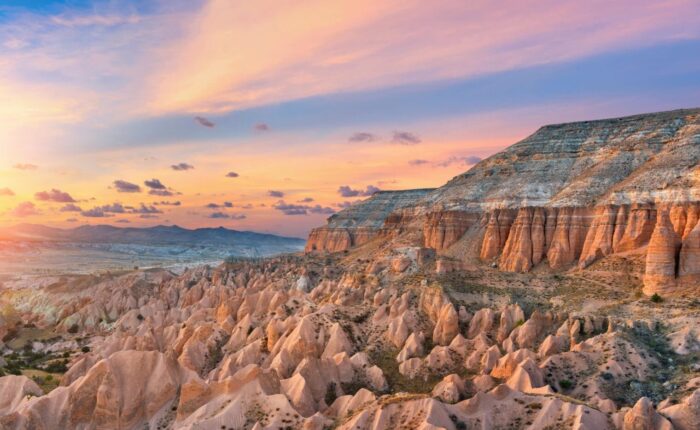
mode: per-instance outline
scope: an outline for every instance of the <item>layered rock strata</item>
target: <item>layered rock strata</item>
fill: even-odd
[[[380,235],[384,227],[385,221],[393,212],[412,204],[432,191],[434,189],[416,189],[401,191],[379,191],[369,198],[353,205],[352,210],[344,210],[329,217],[327,225],[312,230],[307,241],[306,252],[321,251],[335,252],[361,245]]]
[[[700,108],[631,116],[620,118],[545,126],[529,137],[480,163],[436,190],[407,191],[393,196],[401,200],[400,204],[384,203],[388,196],[378,196],[350,207],[331,218],[328,225],[314,230],[309,239],[307,250],[339,251],[363,244],[379,236],[389,239],[408,231],[421,231],[423,246],[465,258],[473,256],[458,254],[474,247],[463,246],[459,252],[450,250],[461,241],[480,241],[477,258],[506,271],[525,272],[544,262],[552,269],[585,268],[597,260],[616,253],[643,252],[646,263],[645,292],[670,294],[697,291],[700,286],[700,228],[696,228],[700,207]]]

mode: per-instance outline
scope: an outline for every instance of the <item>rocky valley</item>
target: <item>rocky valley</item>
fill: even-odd
[[[477,429],[696,430],[700,426],[700,108],[547,126],[438,188],[380,192],[330,217],[326,225],[312,230],[303,252],[264,258],[234,257],[219,265],[194,267],[177,274],[161,268],[97,274],[60,274],[35,278],[5,277],[0,288],[0,428],[5,429],[436,429]]]

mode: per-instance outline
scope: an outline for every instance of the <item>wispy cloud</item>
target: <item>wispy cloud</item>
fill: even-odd
[[[167,197],[173,196],[176,194],[175,193],[169,190],[165,189],[151,189],[148,194],[156,196]]]
[[[420,143],[421,139],[416,135],[410,132],[402,131],[394,131],[392,137],[391,142],[396,144],[405,145],[414,145]]]
[[[352,197],[367,196],[371,196],[381,190],[377,187],[372,185],[368,185],[365,190],[358,189],[354,189],[349,186],[345,185],[339,187],[338,194],[345,198]]]
[[[13,196],[16,194],[9,188],[0,188],[0,196]]]
[[[409,160],[408,164],[412,166],[418,166],[427,164],[431,163],[427,160],[421,159],[415,159],[413,160]]]
[[[35,193],[35,199],[41,201],[46,201],[64,203],[73,203],[77,201],[66,192],[56,189],[52,189],[49,191],[43,191]]]
[[[112,204],[104,205],[95,207],[90,209],[81,211],[81,214],[83,217],[98,218],[112,217],[115,214],[122,214],[127,213],[127,209],[122,204],[118,203],[114,203]]]
[[[436,166],[442,167],[446,167],[457,164],[469,165],[473,165],[478,163],[482,160],[480,157],[472,155],[465,156],[452,156],[442,161],[436,163]]]
[[[197,123],[203,126],[208,128],[212,128],[215,127],[215,123],[214,123],[206,118],[200,116],[196,116],[194,119]]]
[[[266,132],[271,130],[271,127],[266,123],[258,123],[253,126],[254,130],[260,132]]]
[[[218,212],[214,212],[208,215],[208,218],[217,219],[225,219],[240,220],[245,219],[248,217],[244,214],[232,213],[231,214],[219,211]]]
[[[235,178],[239,177],[239,174],[235,172],[231,171],[224,175],[229,178]]]
[[[184,171],[194,169],[194,166],[190,164],[183,162],[177,164],[171,165],[171,169],[177,171]]]
[[[12,216],[22,218],[41,214],[40,211],[35,207],[34,203],[26,201],[21,203],[8,213]]]
[[[130,213],[143,214],[159,214],[163,213],[161,210],[154,206],[141,203],[139,206],[130,210]]]
[[[116,190],[121,193],[136,193],[141,192],[141,188],[139,185],[135,184],[122,180],[114,180],[113,184]]]
[[[190,25],[188,37],[167,50],[175,54],[161,65],[162,71],[152,78],[157,89],[151,106],[156,110],[201,112],[227,110],[337,92],[466,77],[541,64],[569,60],[625,46],[646,44],[649,40],[670,40],[681,37],[697,37],[700,32],[696,24],[700,11],[693,0],[671,0],[661,3],[649,0],[610,2],[599,0],[577,3],[542,0],[531,2],[507,1],[495,7],[489,2],[441,1],[439,5],[417,0],[407,0],[398,7],[392,1],[348,0],[333,1],[312,0],[299,3],[209,1]],[[247,16],[233,28],[230,17]],[[260,12],[274,8],[274,14]]]
[[[285,196],[285,193],[281,191],[273,190],[268,191],[268,193],[269,197],[281,198]]]
[[[168,188],[163,184],[161,183],[159,179],[144,180],[144,185],[151,189],[160,189],[162,190]]]
[[[51,18],[52,22],[58,25],[68,27],[76,27],[99,26],[108,27],[127,24],[136,24],[141,21],[141,17],[137,15],[111,15],[87,14],[85,15],[58,15]]]
[[[120,203],[115,203],[106,205],[98,206],[91,209],[82,211],[81,215],[85,217],[93,217],[98,218],[115,216],[113,214],[162,214],[163,212],[155,206],[142,203],[140,203],[138,207],[126,206]]]
[[[144,185],[149,188],[149,194],[154,196],[169,197],[175,195],[175,192],[171,188],[167,187],[158,179],[153,179],[144,181]]]
[[[371,133],[365,132],[357,132],[353,134],[348,138],[349,143],[350,142],[355,142],[353,143],[362,142],[373,142],[379,139],[379,137]]]
[[[82,210],[80,207],[73,203],[69,203],[58,209],[62,212],[82,212]]]
[[[229,208],[233,208],[234,206],[232,202],[226,201],[220,204],[216,203],[207,203],[206,208],[210,209]]]
[[[33,164],[25,163],[19,163],[14,165],[13,164],[13,168],[20,170],[37,170],[38,168],[38,166]]]
[[[324,207],[320,205],[316,205],[312,206],[308,205],[293,204],[289,204],[281,200],[274,204],[273,208],[281,212],[285,215],[292,216],[298,215],[319,214],[325,214],[329,215],[335,213],[335,210],[329,207]]]
[[[96,218],[102,218],[115,216],[108,212],[106,212],[100,208],[94,208],[80,212],[83,217]]]

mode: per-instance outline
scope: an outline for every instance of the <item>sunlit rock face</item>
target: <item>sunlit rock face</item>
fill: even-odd
[[[431,191],[433,189],[419,189],[415,190],[395,191],[379,191],[369,198],[357,204],[330,217],[326,226],[313,229],[309,236],[306,247],[306,251],[326,251],[333,252],[345,250],[351,247],[361,245],[381,235],[386,220],[393,211],[412,205]]]
[[[700,289],[700,269],[696,266],[699,233],[694,231],[700,210],[700,109],[656,113],[621,118],[544,126],[526,139],[483,161],[441,187],[418,195],[408,193],[399,208],[386,204],[383,225],[379,221],[379,211],[372,211],[372,226],[386,240],[413,240],[416,231],[422,232],[422,245],[463,261],[477,260],[505,271],[526,273],[541,264],[554,270],[585,269],[600,259],[616,254],[641,252],[646,262],[645,293],[683,294]],[[373,237],[365,233],[366,205],[382,203],[368,200],[342,211],[334,221],[312,233],[307,250],[339,251],[371,242]],[[316,239],[325,232],[329,239]]]

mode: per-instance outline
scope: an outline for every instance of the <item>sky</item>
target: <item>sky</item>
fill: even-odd
[[[700,106],[700,4],[697,0],[573,1],[551,0],[522,1],[316,0],[297,1],[169,0],[138,1],[44,0],[4,0],[0,2],[0,227],[31,222],[65,228],[94,224],[140,227],[172,223],[188,228],[220,226],[302,237],[332,214],[378,190],[437,187],[487,157],[524,138],[546,124]]]

